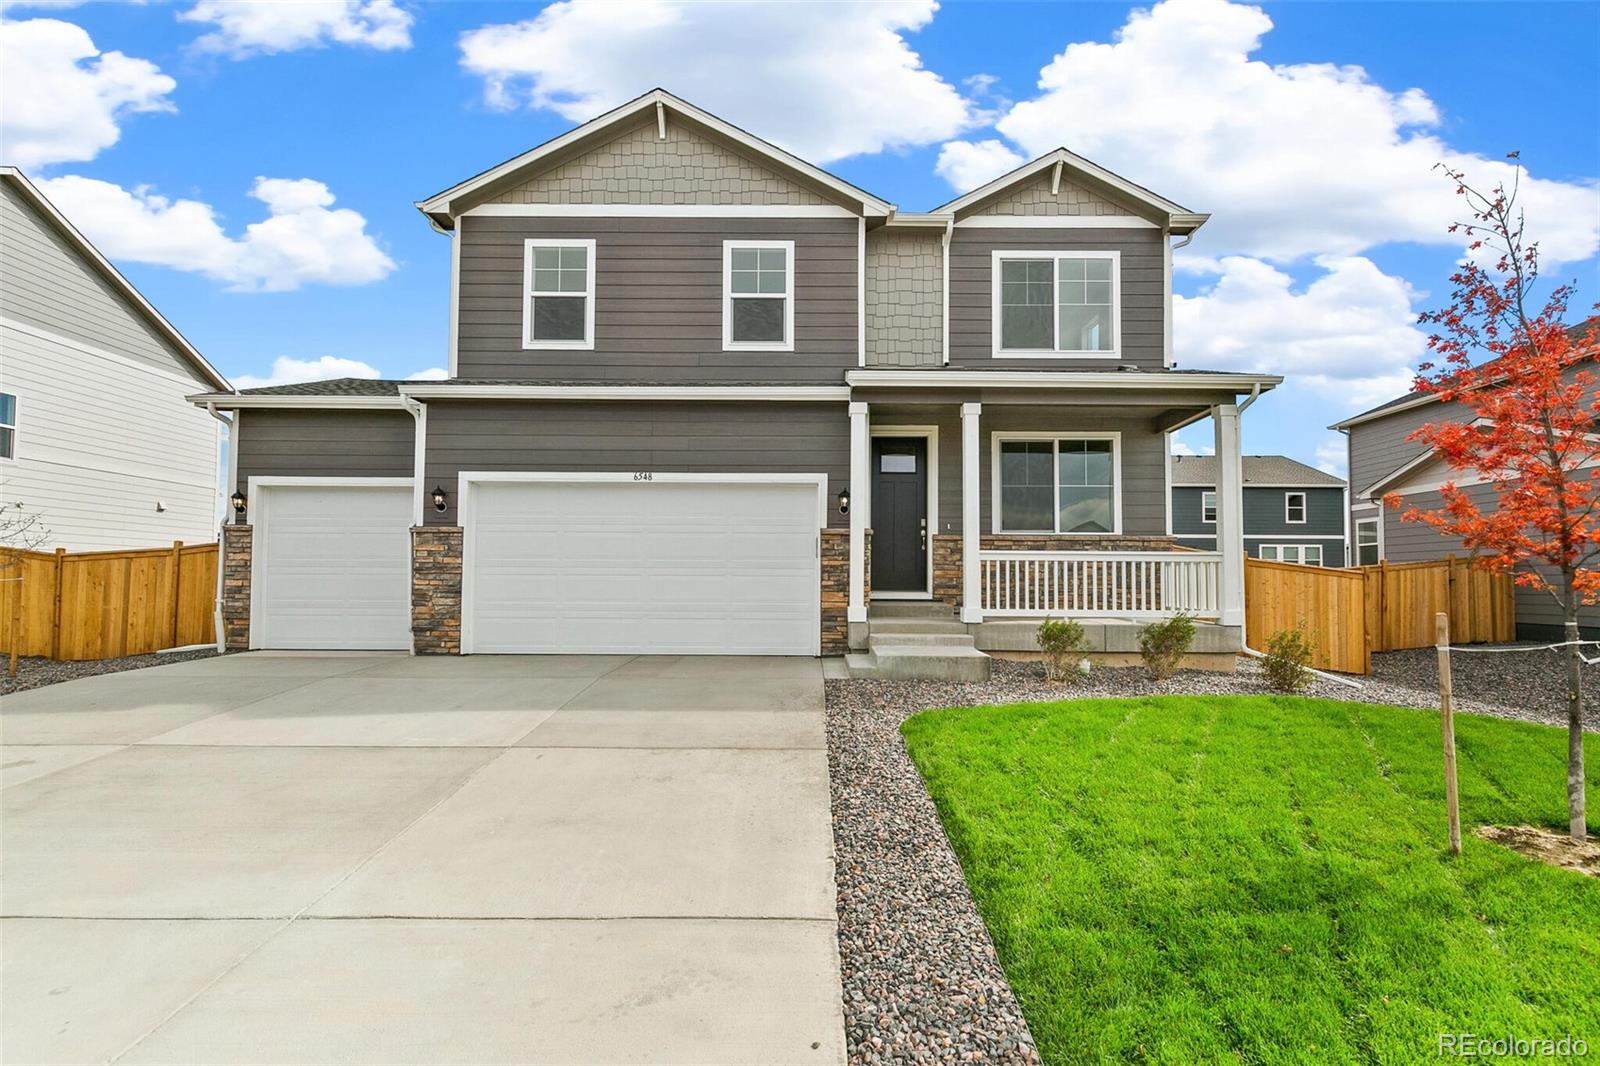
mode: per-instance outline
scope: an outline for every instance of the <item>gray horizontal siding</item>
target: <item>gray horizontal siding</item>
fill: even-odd
[[[343,477],[412,477],[414,469],[414,419],[405,411],[314,410],[272,410],[254,409],[235,413],[236,422],[238,490],[245,491],[250,476]]]
[[[472,217],[461,220],[458,373],[463,378],[646,380],[714,383],[720,381],[842,382],[844,370],[858,365],[858,222],[853,219],[584,218]],[[522,341],[524,239],[563,236],[595,239],[595,350],[523,350]],[[738,238],[795,240],[794,352],[722,351],[723,241]]]
[[[1288,489],[1246,486],[1243,491],[1244,531],[1246,536],[1277,536],[1307,538],[1315,540],[1344,536],[1344,495],[1342,490],[1333,488]],[[1214,535],[1215,525],[1202,522],[1202,493],[1209,490],[1203,486],[1173,486],[1173,530],[1179,534]],[[1304,491],[1307,497],[1307,521],[1303,524],[1288,523],[1285,519],[1285,498],[1288,492]]]
[[[1442,498],[1437,490],[1405,496],[1401,509],[1382,508],[1384,560],[1393,563],[1440,560],[1450,553],[1463,558],[1469,555],[1459,538],[1446,537],[1424,523],[1402,521],[1402,514],[1411,507],[1432,511],[1443,508]],[[1561,610],[1549,592],[1520,587],[1515,592],[1517,626],[1559,627],[1564,623]],[[1468,496],[1483,509],[1492,507],[1494,499],[1493,489],[1486,485],[1468,487]],[[1580,623],[1586,627],[1600,626],[1600,605],[1580,608]],[[1551,568],[1541,568],[1540,573],[1553,583],[1559,582],[1559,573]]]
[[[1147,369],[1162,369],[1164,351],[1164,323],[1167,303],[1162,236],[1158,229],[1000,229],[956,227],[950,249],[950,364],[994,366],[992,327],[992,253],[996,250],[1104,250],[1121,252],[1121,362]],[[1009,369],[1107,368],[1108,360],[1054,359],[1001,359],[997,363]]]
[[[1166,531],[1165,435],[1151,430],[1149,419],[1060,407],[985,407],[980,416],[981,454],[980,491],[981,530],[992,533],[992,470],[993,434],[1021,432],[1032,433],[1117,431],[1121,433],[1122,533],[1129,535],[1164,535]]]
[[[97,270],[89,266],[79,252],[5,181],[0,181],[0,314],[87,344],[120,354],[152,366],[183,374],[208,387],[209,383]]]
[[[455,524],[458,476],[461,471],[681,472],[710,473],[820,473],[828,476],[830,501],[849,481],[849,423],[845,404],[800,404],[431,402],[427,425],[426,484],[444,486],[450,494],[447,512],[427,511],[428,524]],[[829,525],[846,526],[849,520],[830,504]]]
[[[1207,537],[1214,543],[1215,535],[1215,523],[1202,522],[1202,495],[1205,488],[1190,486],[1173,486],[1172,491],[1173,504],[1172,515],[1172,526],[1174,534]]]

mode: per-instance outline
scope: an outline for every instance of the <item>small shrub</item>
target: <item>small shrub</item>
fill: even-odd
[[[1279,631],[1270,635],[1266,643],[1263,670],[1269,685],[1277,691],[1292,694],[1302,693],[1310,688],[1315,676],[1308,665],[1315,651],[1314,641],[1298,623],[1293,629]]]
[[[1039,626],[1036,639],[1043,655],[1046,679],[1053,682],[1063,680],[1068,676],[1070,660],[1085,649],[1085,635],[1082,625],[1074,620],[1047,618]]]
[[[1193,619],[1184,614],[1179,614],[1170,619],[1146,625],[1140,630],[1140,652],[1149,675],[1156,680],[1165,680],[1174,674],[1193,643],[1196,631]]]

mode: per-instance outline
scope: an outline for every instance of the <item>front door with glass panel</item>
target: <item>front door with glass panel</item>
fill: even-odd
[[[898,438],[878,437],[873,440],[872,532],[871,592],[927,593],[928,514],[927,441],[922,438]]]

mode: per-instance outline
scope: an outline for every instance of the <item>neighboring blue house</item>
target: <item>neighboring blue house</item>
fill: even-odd
[[[1333,567],[1346,566],[1346,482],[1284,456],[1248,456],[1243,457],[1243,521],[1246,553],[1252,558]],[[1214,456],[1173,456],[1171,460],[1171,531],[1182,546],[1211,550],[1217,548],[1215,519],[1217,468]]]

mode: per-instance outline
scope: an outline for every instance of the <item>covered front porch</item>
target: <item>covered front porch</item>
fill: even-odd
[[[1199,372],[949,371],[866,371],[852,372],[848,621],[852,648],[867,648],[885,605],[922,602],[945,609],[982,650],[1029,652],[1034,622],[1046,616],[1080,619],[1105,654],[1132,652],[1138,626],[1182,613],[1207,624],[1206,651],[1231,654],[1242,646],[1244,607],[1240,414],[1276,378]],[[1219,467],[1216,552],[1181,548],[1171,535],[1169,433],[1208,416],[1213,419]]]

